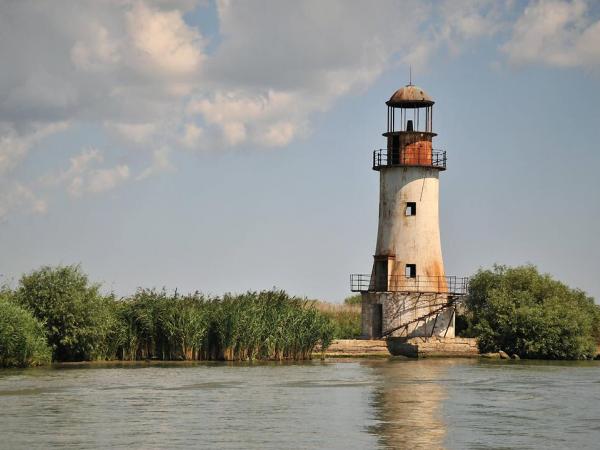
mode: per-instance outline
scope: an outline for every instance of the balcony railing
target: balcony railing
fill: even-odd
[[[429,151],[415,150],[397,150],[379,149],[373,151],[373,169],[376,170],[387,167],[402,166],[416,166],[433,167],[445,171],[447,162],[446,151],[442,150],[433,150]]]
[[[380,277],[373,277],[369,274],[354,274],[350,275],[351,292],[405,292],[428,293],[447,294],[455,296],[467,295],[468,289],[468,277],[444,276],[426,276],[408,277],[401,275],[392,275]]]

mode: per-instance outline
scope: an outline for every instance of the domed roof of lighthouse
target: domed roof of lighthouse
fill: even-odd
[[[409,84],[397,90],[386,103],[389,106],[403,108],[418,108],[431,106],[435,103],[430,96],[421,88],[415,85]]]

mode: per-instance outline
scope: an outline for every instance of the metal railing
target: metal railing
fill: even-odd
[[[433,167],[445,171],[447,162],[446,151],[442,150],[436,150],[426,151],[419,149],[392,150],[386,149],[379,149],[373,151],[373,169],[376,170],[387,167],[402,166],[420,166]]]
[[[468,291],[468,277],[444,276],[424,276],[408,277],[401,275],[392,275],[380,277],[373,277],[369,274],[352,274],[350,278],[351,292],[364,292],[368,291],[377,292],[408,292],[449,294],[455,296],[466,295]]]

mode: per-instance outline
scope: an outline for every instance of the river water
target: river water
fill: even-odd
[[[334,360],[299,363],[214,363],[78,365],[20,370],[0,370],[0,449],[101,448],[154,449],[173,448],[299,449],[442,448],[458,449],[517,448],[571,449],[600,448],[600,362],[567,363],[446,359],[404,360]]]

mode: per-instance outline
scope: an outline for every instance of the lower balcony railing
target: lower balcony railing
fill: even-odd
[[[380,277],[373,277],[369,274],[352,274],[350,277],[351,291],[356,292],[405,292],[428,293],[442,293],[452,295],[466,295],[468,291],[468,277],[444,276],[424,276],[408,277],[401,275],[392,275]]]

